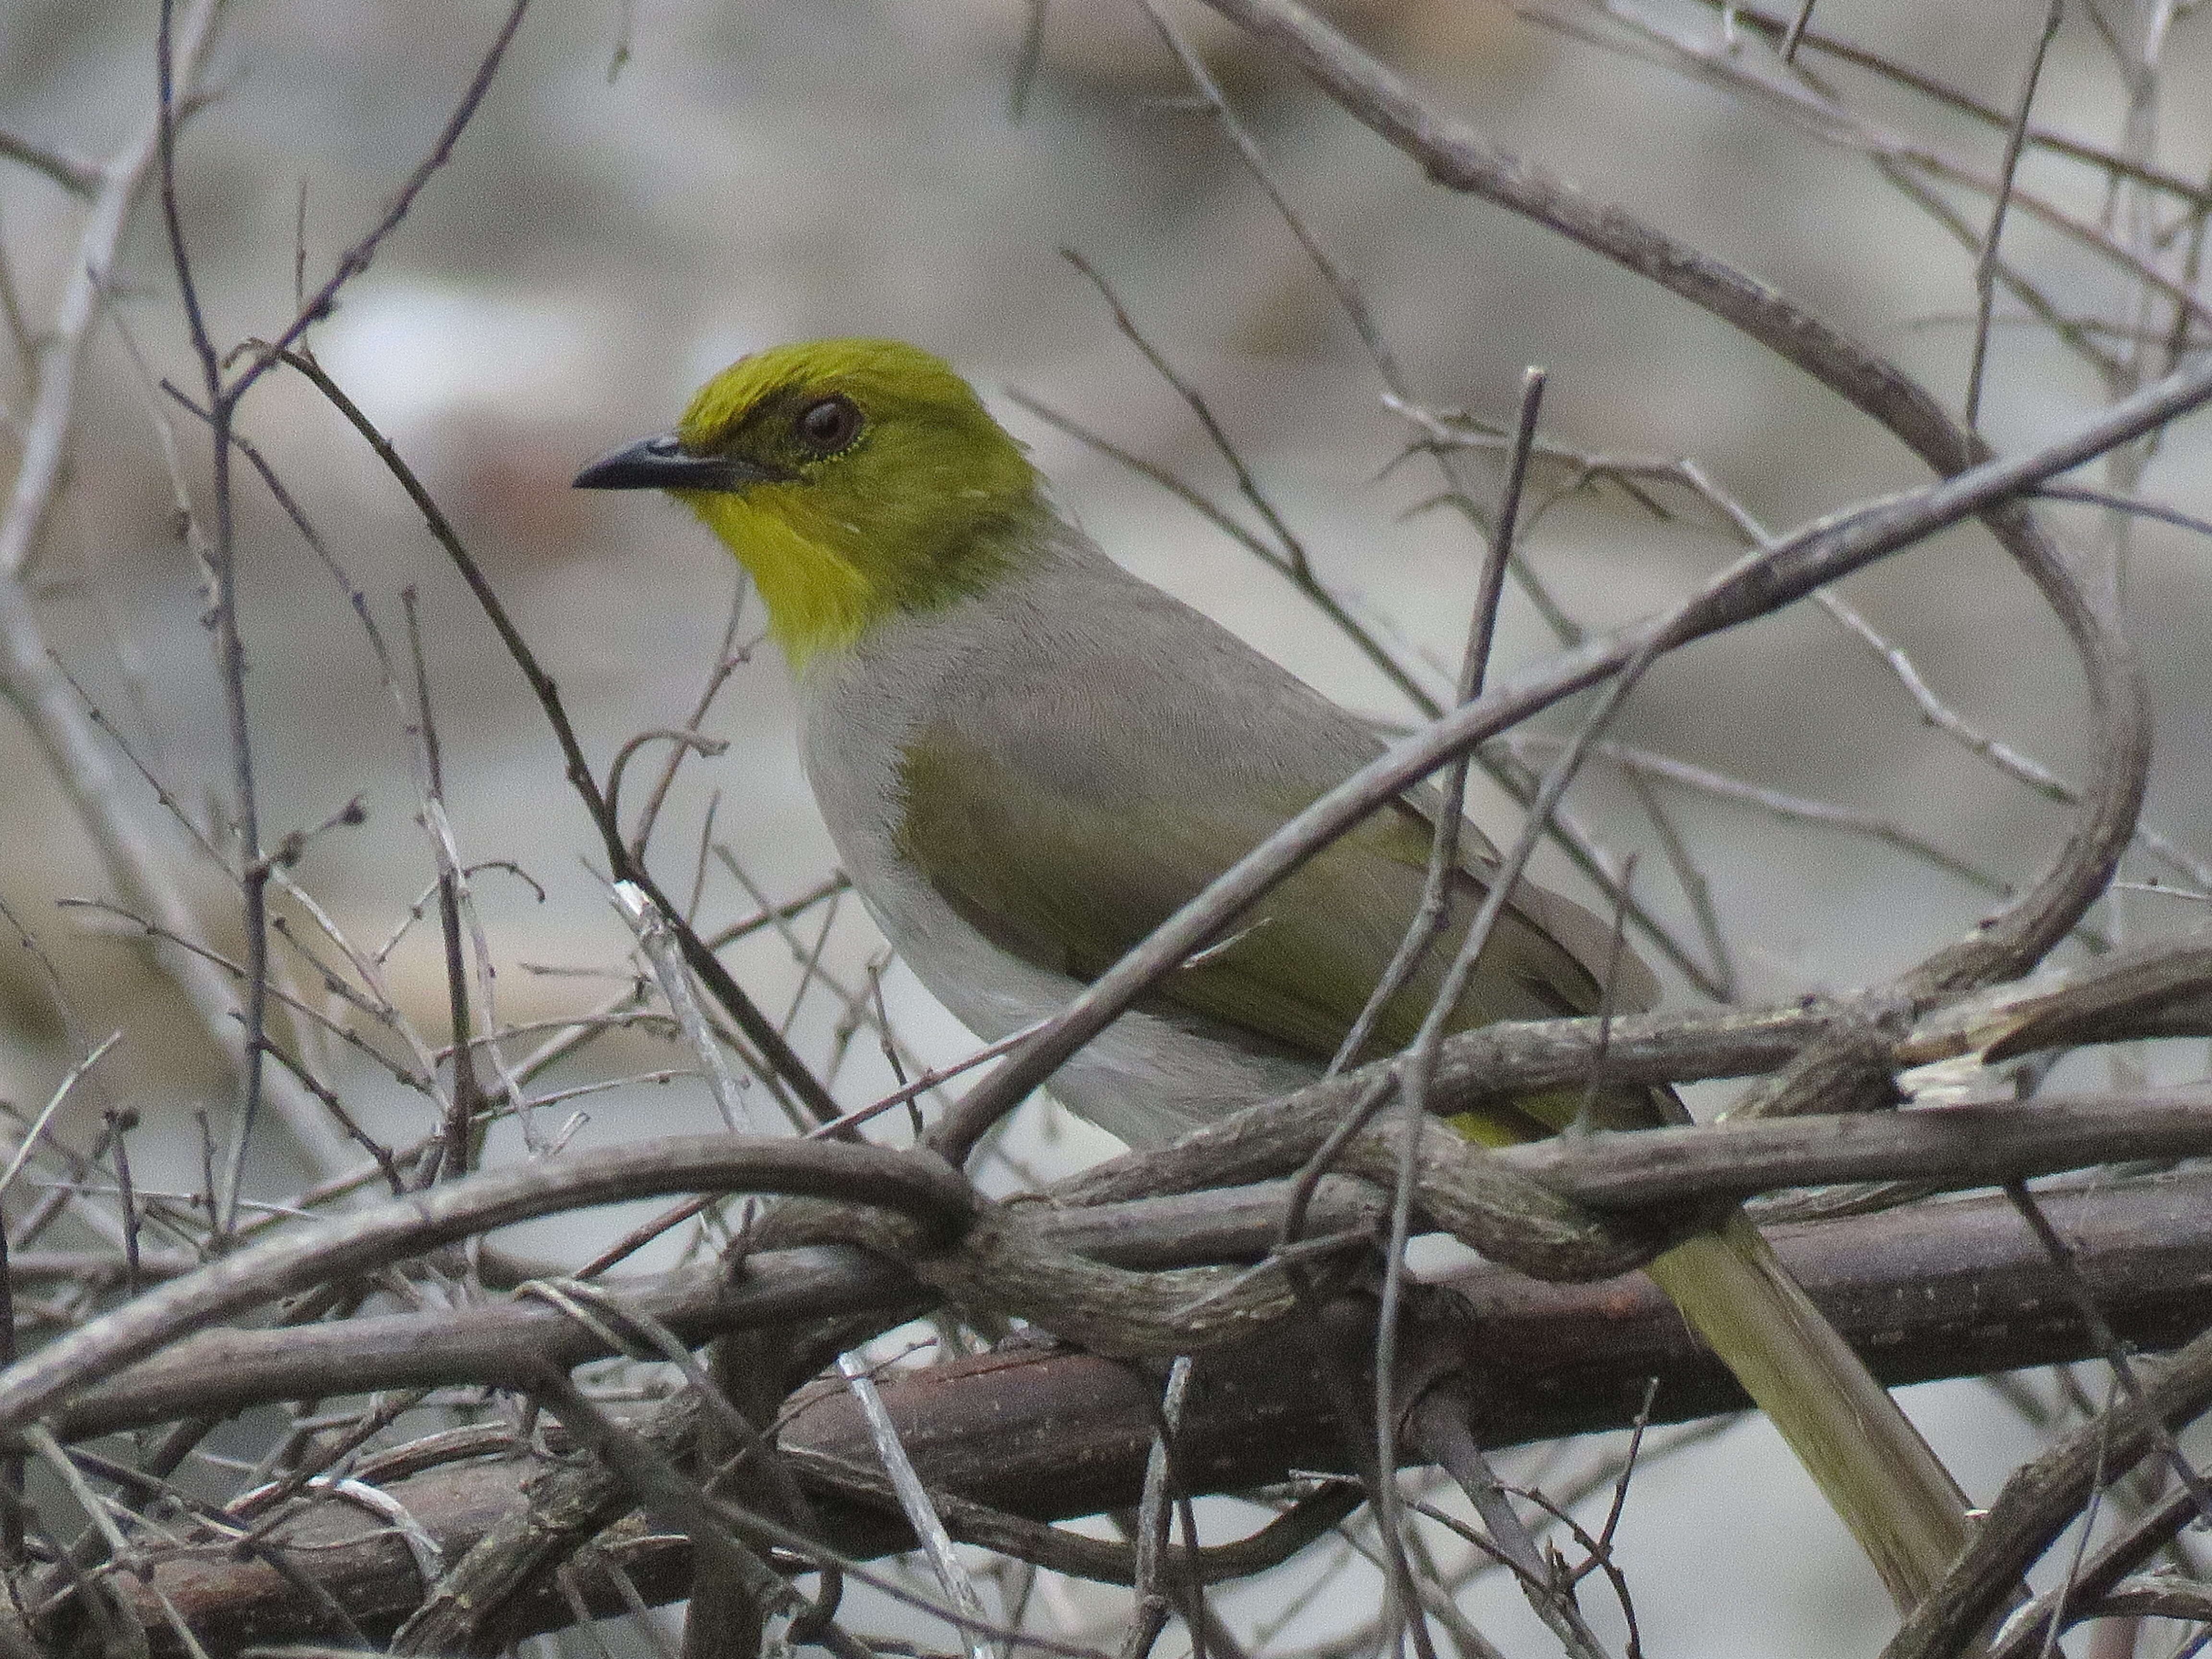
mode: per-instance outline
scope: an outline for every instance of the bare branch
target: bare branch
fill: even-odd
[[[2045,1256],[2002,1198],[1980,1198],[1847,1221],[1772,1229],[1777,1248],[1847,1335],[1863,1343],[1887,1383],[2094,1353]],[[1137,1502],[1158,1402],[1151,1385],[1113,1362],[1073,1351],[1034,1347],[900,1374],[884,1384],[884,1399],[952,1534],[1003,1548],[1018,1540],[1010,1530],[971,1530],[972,1505],[1046,1522]],[[1505,1270],[1482,1266],[1452,1279],[1459,1305],[1413,1310],[1424,1333],[1453,1346],[1481,1404],[1474,1430],[1492,1447],[1632,1422],[1659,1376],[1653,1421],[1740,1408],[1741,1397],[1651,1285],[1636,1278],[1583,1286],[1539,1286]],[[2197,1174],[2041,1194],[2124,1337],[2160,1346],[2212,1316],[2203,1215],[2209,1177]],[[1290,1333],[1199,1360],[1177,1459],[1196,1491],[1244,1491],[1329,1461],[1338,1429],[1316,1378],[1309,1333]],[[866,1555],[911,1548],[853,1401],[836,1387],[802,1395],[781,1441],[842,1551]],[[317,1575],[373,1629],[420,1595],[416,1566],[379,1518],[321,1510],[278,1535],[298,1547],[314,1542]],[[314,1633],[293,1589],[264,1565],[188,1552],[155,1557],[155,1572],[210,1643],[251,1619],[259,1632]],[[526,1460],[429,1467],[395,1454],[388,1474],[365,1468],[458,1559],[538,1467]],[[213,1383],[234,1364],[258,1366],[282,1359],[276,1332],[198,1336],[152,1364]],[[680,1547],[644,1543],[634,1526],[606,1539],[656,1601],[686,1594],[689,1565]],[[579,1326],[540,1304],[510,1338],[518,1353],[574,1364]],[[1355,1300],[1331,1307],[1326,1339],[1355,1358],[1372,1342],[1371,1310]],[[776,1316],[848,1305],[822,1274],[790,1281]],[[524,1630],[566,1623],[572,1614],[550,1587],[516,1607]],[[701,1273],[690,1278],[694,1308],[755,1293]],[[826,1266],[833,1252],[755,1257],[763,1290],[804,1255]],[[474,1320],[520,1320],[522,1306],[438,1316],[456,1337]],[[410,1316],[380,1345],[395,1356],[424,1338],[423,1320]],[[1113,1569],[1094,1540],[1054,1566]],[[684,1334],[699,1331],[673,1297],[650,1301]],[[336,1342],[351,1326],[320,1326],[286,1334],[307,1343]],[[332,1375],[329,1363],[271,1384],[272,1393]],[[100,1431],[73,1409],[58,1427],[66,1434]],[[892,1271],[847,1253],[841,1259],[884,1281]],[[477,1430],[453,1452],[497,1450]],[[600,1585],[593,1605],[618,1612],[611,1585]],[[1253,1228],[1246,1247],[1265,1249],[1265,1229]],[[2081,1583],[2094,1594],[2094,1560]]]
[[[2126,1401],[2096,1418],[2015,1473],[1977,1528],[1973,1540],[1942,1583],[1911,1613],[1883,1651],[1883,1659],[1930,1659],[1956,1652],[2003,1603],[2020,1578],[2086,1502],[2100,1469],[2125,1470],[2153,1444],[2154,1425],[2179,1428],[2212,1406],[2212,1334],[2191,1342],[2160,1370],[2147,1391],[2148,1411]]]
[[[70,1389],[203,1324],[313,1285],[527,1218],[596,1204],[702,1189],[798,1192],[910,1209],[933,1229],[960,1229],[971,1213],[972,1195],[959,1176],[926,1157],[848,1143],[767,1140],[720,1135],[669,1139],[595,1152],[589,1162],[552,1160],[485,1173],[410,1200],[387,1203],[229,1256],[191,1277],[153,1291],[24,1360],[0,1379],[0,1425],[21,1423]]]

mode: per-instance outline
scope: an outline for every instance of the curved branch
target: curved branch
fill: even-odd
[[[541,1215],[626,1200],[704,1191],[770,1192],[829,1198],[896,1210],[943,1237],[957,1234],[974,1214],[975,1195],[962,1176],[929,1155],[856,1144],[714,1135],[675,1138],[589,1152],[588,1158],[550,1159],[484,1174],[360,1212],[240,1252],[135,1299],[0,1372],[0,1429],[15,1429],[56,1403],[70,1390],[109,1373],[193,1328],[324,1281],[361,1272],[461,1238]]]
[[[1276,46],[1346,111],[1420,164],[1435,182],[1510,209],[1689,300],[1776,352],[1886,427],[1938,473],[1953,477],[1989,457],[1980,437],[1955,422],[1929,392],[1880,356],[1744,272],[1667,235],[1425,106],[1393,73],[1292,0],[1206,0],[1244,30]],[[2148,699],[2131,651],[2101,599],[2090,594],[2026,507],[1994,496],[1976,511],[2054,608],[2081,659],[2088,684],[2098,769],[2071,833],[2043,876],[1963,939],[1941,950],[1905,977],[1907,988],[1920,996],[1971,987],[2021,973],[2058,940],[2101,892],[2132,834],[2147,776],[2150,730]]]
[[[1790,1270],[1889,1384],[2094,1356],[2049,1261],[2003,1199],[1971,1199],[1855,1219],[1770,1229]],[[1448,1281],[1461,1306],[1419,1304],[1413,1316],[1455,1353],[1481,1411],[1475,1431],[1492,1448],[1632,1423],[1660,1377],[1650,1419],[1659,1423],[1741,1408],[1741,1395],[1655,1287],[1638,1277],[1577,1287],[1539,1285],[1498,1267],[1478,1266]],[[1030,1346],[890,1376],[883,1395],[929,1487],[1039,1524],[1136,1503],[1155,1425],[1157,1394],[1126,1366],[1078,1352]],[[2212,1173],[2201,1172],[2042,1194],[2125,1340],[2147,1346],[2172,1346],[2212,1315],[2212,1241],[2203,1226]],[[1176,1452],[1193,1492],[1245,1491],[1342,1460],[1339,1424],[1315,1373],[1314,1333],[1299,1328],[1202,1358]],[[169,1595],[210,1650],[327,1635],[318,1612],[267,1562],[190,1545],[149,1547],[149,1583],[126,1571],[110,1581],[147,1613],[157,1655],[179,1654],[155,1593]],[[546,1497],[587,1471],[516,1458],[439,1466],[406,1449],[362,1467],[455,1559],[524,1506],[523,1483]],[[380,1516],[325,1500],[269,1536],[267,1547],[292,1549],[365,1630],[389,1632],[422,1598],[421,1577],[405,1544]],[[813,1452],[864,1467],[872,1455],[865,1425],[846,1391],[833,1385],[794,1401],[780,1443],[802,1467]],[[908,1548],[910,1537],[879,1499],[856,1504],[809,1480],[829,1543],[855,1557]],[[633,1524],[599,1539],[656,1603],[688,1594],[690,1565],[680,1540],[645,1539]],[[1351,1297],[1332,1306],[1318,1333],[1355,1367],[1372,1340],[1372,1303]],[[517,1600],[509,1636],[568,1624],[574,1616],[550,1586]],[[611,1587],[580,1558],[575,1571],[594,1611],[619,1613]],[[453,1437],[448,1456],[496,1449],[489,1437]]]
[[[1553,1190],[1597,1204],[1680,1205],[1712,1192],[1739,1195],[1759,1186],[1909,1172],[1963,1186],[2129,1157],[2169,1157],[2212,1147],[2212,1115],[2201,1095],[2069,1103],[2053,1099],[2006,1108],[1965,1107],[1841,1118],[1771,1120],[1533,1144],[1484,1161],[1486,1178],[1537,1171]],[[199,1332],[55,1404],[56,1431],[72,1439],[183,1418],[223,1416],[258,1404],[349,1391],[495,1381],[534,1358],[574,1365],[610,1352],[599,1335],[541,1304],[509,1298],[452,1313],[384,1315],[274,1330],[221,1328]],[[1142,1276],[1170,1321],[1194,1296],[1160,1295],[1162,1270],[1267,1261],[1278,1242],[1293,1185],[1280,1181],[1118,1201],[1017,1206],[1064,1272],[1092,1263],[1110,1291]],[[757,1250],[738,1279],[701,1269],[620,1289],[623,1300],[690,1342],[798,1319],[873,1312],[886,1327],[927,1310],[936,1296],[901,1265],[846,1243]],[[1351,1247],[1374,1234],[1388,1205],[1381,1189],[1334,1176],[1322,1182],[1305,1209],[1307,1234]],[[1980,1211],[1956,1204],[1918,1208],[1863,1224],[1871,1231],[1954,1224]],[[1394,1171],[1395,1149],[1380,1141],[1364,1152],[1386,1182]],[[1201,1333],[1188,1314],[1164,1340],[1195,1346]],[[2150,1197],[2185,1188],[2152,1185],[2112,1190]],[[1218,1327],[1239,1311],[1226,1304],[1207,1311]],[[972,1274],[988,1294],[988,1267]]]

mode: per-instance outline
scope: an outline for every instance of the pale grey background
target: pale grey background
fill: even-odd
[[[1422,466],[1380,476],[1404,435],[1344,322],[1273,211],[1204,118],[1146,103],[1184,88],[1134,7],[1062,0],[1024,119],[1006,108],[1024,10],[1012,0],[773,5],[638,1],[629,65],[610,83],[615,5],[543,5],[450,166],[313,343],[414,460],[498,582],[603,760],[629,731],[680,721],[713,658],[733,586],[729,562],[678,508],[653,499],[573,495],[566,479],[600,449],[668,423],[692,384],[765,343],[825,333],[895,333],[945,354],[992,394],[1018,385],[1226,497],[1226,473],[1056,248],[1079,247],[1216,405],[1333,585],[1448,677],[1473,587],[1474,540],[1443,515],[1403,516],[1431,487]],[[1449,197],[1200,12],[1180,9],[1319,234],[1346,259],[1425,397],[1504,416],[1524,363],[1551,369],[1550,428],[1592,448],[1693,454],[1777,526],[1922,476],[1900,449],[1824,392],[1698,313],[1498,210]],[[1483,4],[1343,7],[1362,38],[1482,129],[1793,292],[1956,398],[1964,374],[1971,262],[1865,166],[1662,69],[1603,54]],[[289,312],[295,192],[305,179],[310,282],[374,212],[439,125],[501,10],[483,0],[264,0],[232,8],[213,64],[222,97],[187,131],[182,201],[219,337],[273,331]],[[550,1019],[609,988],[524,967],[614,968],[627,939],[581,863],[593,844],[522,683],[381,471],[309,392],[272,376],[243,415],[396,635],[401,585],[422,587],[456,829],[467,857],[519,859],[551,892],[544,904],[495,873],[479,883],[507,1019]],[[1773,786],[1880,811],[2008,876],[2032,872],[2061,830],[2061,813],[1924,728],[1897,685],[1832,624],[1801,611],[1663,664],[1629,709],[1622,736]],[[48,531],[46,626],[143,757],[197,806],[224,787],[219,707],[190,562],[173,538],[150,393],[112,328],[89,353],[73,484]],[[319,843],[301,874],[347,927],[380,939],[430,878],[402,734],[337,592],[252,485],[240,489],[242,589],[268,833],[318,821],[365,791],[370,824]],[[1888,1627],[1884,1598],[1763,1425],[1750,1424],[1640,1479],[1620,1544],[1655,1656],[1866,1652]],[[1755,1000],[1881,975],[1969,924],[1976,894],[1879,846],[1671,794],[1705,860]],[[131,951],[52,909],[100,878],[18,726],[0,720],[0,889],[59,959],[88,1030],[127,1027],[112,1095],[145,1113],[143,1180],[191,1182],[191,1107],[217,1101],[217,1071]],[[1963,711],[2066,775],[2084,769],[2078,678],[2057,629],[1984,537],[1962,531],[1848,586]],[[1146,483],[1001,404],[1078,518],[1115,553],[1363,712],[1403,718],[1385,685],[1279,581]],[[783,670],[763,647],[708,722],[729,752],[685,771],[661,842],[661,870],[681,886],[709,792],[723,792],[718,826],[772,894],[800,891],[831,860],[796,767]],[[148,8],[19,0],[0,13],[0,125],[92,157],[141,121],[153,79]],[[2161,749],[2151,819],[2203,852],[2205,547],[2154,526],[2136,539],[2130,612],[2159,697]],[[1718,540],[1613,507],[1574,507],[1547,521],[1530,556],[1593,627],[1662,605],[1728,553]],[[2043,7],[1830,1],[1819,21],[2008,104]],[[2008,327],[1994,346],[1984,426],[1999,447],[2031,443],[2094,402],[2098,388],[2038,334]],[[46,180],[0,167],[0,241],[33,319],[67,273],[76,210]],[[1984,1391],[1962,1385],[1914,1391],[1908,1403],[1979,1497],[2032,1443]],[[74,1057],[34,973],[0,963],[0,1094],[35,1103]],[[131,239],[122,312],[159,374],[191,374],[152,213]],[[2121,96],[2085,27],[2069,27],[2055,49],[2041,118],[2109,140]],[[2201,177],[2209,151],[2203,29],[2175,35],[2160,143],[2169,167]],[[704,1093],[685,1084],[593,1098],[580,1144],[709,1123]],[[2012,249],[2076,310],[2115,304],[2110,273],[2017,221]],[[1645,827],[1601,772],[1577,799],[1617,850],[1645,849],[1642,890],[1684,914]],[[896,1024],[933,1060],[963,1053],[963,1035],[896,969],[884,988]],[[432,1034],[443,1030],[443,976],[428,928],[394,962],[403,1002]],[[2203,511],[2202,426],[2171,438],[2145,492]],[[1991,167],[1997,137],[1889,95],[1873,106]],[[764,939],[733,959],[768,1007],[781,1011],[795,980],[788,951]],[[1096,1131],[1034,1121],[1017,1149],[1048,1165],[1106,1150]],[[388,1133],[420,1133],[421,1108],[349,1069],[347,1083]],[[1516,1598],[1496,1592],[1477,1611],[1511,1652],[1546,1650]],[[1518,598],[1508,600],[1500,665],[1530,660],[1548,641]],[[2094,212],[2091,175],[2033,156],[2023,176]],[[850,975],[878,943],[848,906],[829,955]],[[526,1230],[529,1248],[569,1256],[595,1218]],[[676,1061],[642,1039],[599,1054],[607,1074]],[[864,1039],[840,1084],[857,1103],[885,1077]],[[2182,905],[2132,905],[2135,931],[2191,926]],[[1346,1589],[1304,1633],[1351,1621],[1372,1586]],[[813,996],[794,1032],[818,1050],[836,1011]],[[709,891],[710,920],[750,908],[726,879]],[[221,882],[194,877],[218,937]]]

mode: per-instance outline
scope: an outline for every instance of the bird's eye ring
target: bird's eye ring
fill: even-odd
[[[793,424],[797,435],[805,446],[820,456],[830,456],[848,448],[859,436],[863,420],[860,410],[848,399],[842,396],[830,396],[811,404],[799,412]]]

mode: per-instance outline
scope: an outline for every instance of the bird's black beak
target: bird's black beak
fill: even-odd
[[[667,433],[646,438],[608,453],[585,468],[573,481],[573,488],[600,489],[659,489],[670,490],[736,491],[753,483],[775,481],[786,476],[780,471],[740,458],[721,455],[695,455],[685,451],[676,434]]]

